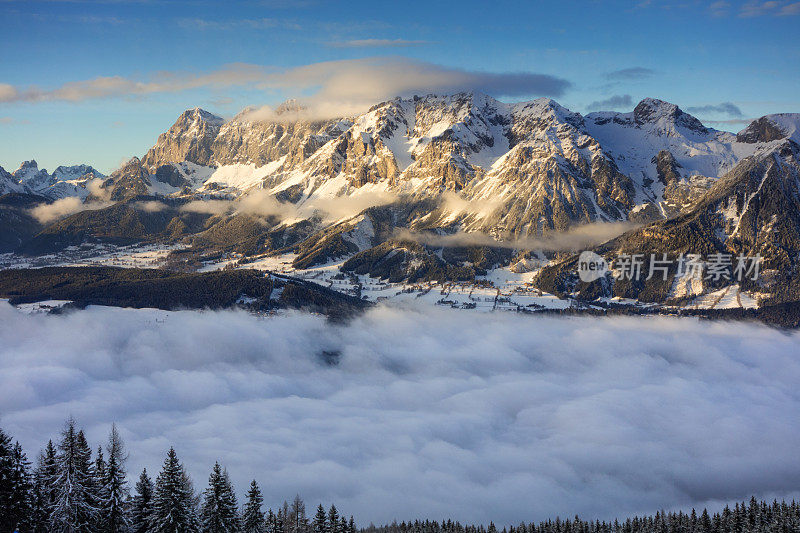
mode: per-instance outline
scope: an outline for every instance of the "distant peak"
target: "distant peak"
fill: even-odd
[[[296,99],[292,98],[285,101],[278,105],[275,109],[275,114],[280,115],[288,113],[299,113],[307,110],[307,107],[303,105]]]
[[[677,105],[661,100],[653,98],[645,98],[633,109],[634,120],[637,125],[654,124],[661,122],[666,122],[681,126],[694,131],[705,133],[707,130],[697,118],[682,111]]]
[[[676,118],[682,112],[677,105],[661,100],[653,98],[645,98],[637,104],[634,110],[634,117],[637,124],[642,124],[656,121],[661,118]]]
[[[225,121],[223,118],[216,115],[199,107],[195,107],[195,108],[187,110],[182,114],[181,118],[194,121],[198,120],[213,124],[221,124]]]
[[[769,142],[785,138],[790,138],[800,143],[800,114],[784,113],[763,116],[753,121],[744,129],[737,134],[737,141],[746,143]]]
[[[22,162],[19,168],[20,170],[29,169],[38,169],[38,165],[36,161],[33,159],[30,160]]]

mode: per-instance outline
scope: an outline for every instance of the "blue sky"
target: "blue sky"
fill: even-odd
[[[141,155],[184,109],[200,106],[228,118],[248,105],[273,105],[297,95],[331,108],[350,109],[397,94],[478,88],[509,101],[549,95],[570,109],[584,113],[595,108],[629,110],[645,95],[675,102],[716,128],[738,131],[748,119],[775,112],[800,112],[800,3],[787,0],[760,2],[707,1],[581,2],[409,2],[284,0],[227,1],[93,0],[28,1],[0,0],[0,166],[13,171],[22,160],[33,158],[50,170],[60,164],[88,163],[108,172],[132,155]]]

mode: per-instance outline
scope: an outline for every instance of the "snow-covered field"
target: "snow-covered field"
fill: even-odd
[[[286,254],[281,256],[267,257],[241,264],[239,268],[267,270],[300,278],[343,292],[358,296],[369,301],[396,304],[415,302],[464,309],[474,309],[480,311],[511,310],[561,309],[570,307],[570,302],[533,288],[530,283],[535,275],[534,271],[521,274],[513,272],[508,268],[498,268],[479,278],[476,283],[458,282],[447,282],[393,283],[363,275],[343,273],[338,269],[344,261],[333,261],[327,264],[302,270],[294,269],[291,265],[296,255]],[[231,262],[227,260],[204,267],[206,271],[220,268]]]
[[[400,306],[380,306],[347,325],[332,325],[323,318],[294,312],[266,319],[241,312],[174,312],[93,307],[64,315],[25,314],[0,301],[0,427],[20,441],[32,458],[72,414],[95,449],[115,422],[129,449],[128,472],[133,480],[144,466],[154,476],[172,444],[200,490],[216,460],[228,469],[241,498],[251,479],[257,478],[272,509],[299,492],[313,509],[319,501],[358,517],[360,525],[403,519],[459,517],[462,521],[507,524],[573,514],[612,519],[649,509],[700,508],[755,495],[767,499],[800,497],[800,463],[796,460],[799,431],[800,332],[788,334],[754,324],[731,325],[670,317],[550,318],[529,319],[514,313],[481,314],[407,302]],[[339,354],[337,365],[330,365],[323,352]]]
[[[165,245],[161,244],[145,245],[117,246],[109,244],[94,244],[92,245],[72,246],[58,253],[32,257],[22,256],[11,253],[0,254],[0,269],[15,268],[36,268],[52,266],[112,266],[128,268],[156,268],[161,266],[171,251],[181,249],[183,245]]]
[[[531,283],[538,270],[522,273],[515,272],[509,267],[495,268],[473,282],[447,282],[393,283],[363,275],[344,273],[339,269],[345,260],[338,260],[306,269],[295,269],[292,264],[297,254],[290,253],[277,256],[265,256],[245,261],[238,255],[203,264],[198,271],[205,272],[219,270],[233,264],[235,268],[265,270],[307,280],[335,290],[357,296],[369,301],[401,305],[412,301],[467,310],[531,312],[548,309],[565,309],[579,304],[570,299],[563,299],[535,288]],[[10,254],[0,254],[0,268],[35,268],[49,266],[114,266],[128,268],[157,268],[163,266],[171,251],[181,249],[183,245],[142,245],[126,246],[102,245],[86,245],[79,247],[71,247],[57,254],[28,258]],[[758,306],[757,297],[765,295],[744,292],[736,285],[712,293],[704,293],[701,280],[675,280],[672,297],[695,296],[686,306],[693,309],[732,308],[754,308]],[[597,303],[649,307],[649,305],[632,300],[612,298]]]

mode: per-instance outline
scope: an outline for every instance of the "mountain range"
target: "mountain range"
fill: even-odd
[[[652,98],[641,100],[630,113],[596,112],[582,116],[549,99],[508,104],[478,93],[398,98],[378,104],[359,116],[320,120],[294,100],[284,103],[266,119],[258,109],[246,109],[228,121],[199,108],[185,111],[141,158],[135,157],[107,177],[87,165],[59,167],[51,174],[30,160],[13,173],[0,169],[0,222],[7,237],[0,241],[3,250],[36,255],[90,242],[181,242],[189,246],[185,268],[212,254],[236,252],[246,257],[292,252],[296,269],[344,259],[343,270],[395,280],[442,279],[470,280],[497,265],[523,264],[531,258],[550,262],[536,280],[548,292],[585,299],[620,297],[664,303],[724,289],[724,283],[704,284],[689,292],[677,290],[674,278],[657,287],[650,283],[619,283],[610,277],[588,284],[575,280],[575,259],[559,241],[562,236],[613,223],[630,231],[593,249],[608,258],[624,252],[760,254],[765,260],[762,280],[737,287],[767,300],[799,299],[800,225],[800,114],[788,113],[762,116],[737,133],[714,130],[673,104]],[[75,205],[52,221],[35,215],[67,205]]]

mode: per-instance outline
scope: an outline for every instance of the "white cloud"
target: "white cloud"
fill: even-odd
[[[194,200],[182,206],[180,211],[199,213],[213,215],[222,215],[227,213],[230,209],[233,202],[226,200]]]
[[[324,221],[331,222],[352,217],[371,207],[389,204],[398,199],[397,195],[387,192],[376,192],[364,191],[353,195],[327,198],[312,197],[305,200],[300,205],[278,201],[275,196],[262,189],[250,190],[245,196],[235,200],[199,200],[190,202],[182,206],[181,210],[216,215],[233,214],[235,213],[253,215],[262,217],[277,216],[285,220],[290,219],[308,219],[315,215],[321,215]]]
[[[784,0],[773,0],[763,1],[753,0],[745,3],[740,9],[739,16],[743,18],[750,18],[768,15],[775,16],[792,16],[800,14],[800,2],[788,2]]]
[[[35,102],[58,101],[77,102],[94,99],[133,96],[143,96],[151,94],[176,92],[203,87],[222,88],[252,84],[264,79],[267,71],[263,66],[239,63],[224,66],[218,70],[203,74],[180,72],[156,72],[146,80],[138,80],[117,76],[100,76],[92,79],[68,82],[54,89],[49,90],[36,87],[19,88],[6,84],[0,84],[0,102]]]
[[[587,107],[588,110],[593,111],[599,111],[613,109],[628,109],[634,106],[632,98],[628,93],[623,95],[613,95],[606,99],[590,103]]]
[[[158,201],[141,201],[134,204],[135,208],[139,209],[146,212],[153,213],[163,211],[169,207],[165,203]]]
[[[735,104],[731,102],[724,102],[717,104],[710,104],[698,106],[688,107],[686,109],[689,113],[698,114],[707,114],[726,115],[730,117],[737,118],[743,117],[743,114],[740,108]]]
[[[31,215],[42,223],[47,223],[80,211],[83,209],[83,203],[81,199],[77,197],[66,197],[68,198],[59,199],[50,204],[41,204],[31,209]]]
[[[370,38],[372,39],[359,39],[343,41],[336,41],[328,43],[329,46],[339,48],[360,48],[383,47],[404,47],[425,45],[430,43],[430,41],[420,40]]]
[[[562,319],[450,311],[379,308],[347,325],[330,325],[322,317],[299,314],[263,319],[236,312],[163,312],[96,308],[59,316],[25,316],[0,302],[0,425],[33,453],[55,436],[67,415],[74,414],[95,445],[103,440],[115,420],[128,444],[132,477],[145,466],[154,474],[172,443],[200,488],[215,460],[227,467],[241,494],[254,476],[262,485],[268,506],[301,493],[311,505],[332,502],[363,524],[421,517],[510,524],[560,515],[609,518],[679,506],[685,509],[753,495],[799,497],[800,465],[797,461],[800,363],[795,355],[800,337],[757,325],[713,323],[671,318]],[[339,366],[325,366],[318,355],[323,349],[342,352]]]
[[[77,197],[68,197],[59,199],[49,204],[40,204],[30,210],[31,215],[41,223],[46,224],[65,217],[82,211],[102,209],[111,205],[110,199],[110,192],[106,189],[102,188],[102,180],[96,179],[90,181],[86,184],[92,199],[91,201],[85,202]]]
[[[334,221],[352,217],[369,208],[393,203],[398,199],[398,195],[387,191],[359,191],[355,194],[347,196],[324,198],[312,198],[300,206],[299,214],[304,217],[310,217],[316,211],[320,211],[325,214],[325,220]]]
[[[134,96],[183,91],[203,87],[217,89],[244,86],[281,90],[306,97],[303,101],[315,116],[336,117],[359,112],[379,101],[397,96],[431,92],[448,93],[463,91],[479,91],[498,96],[542,95],[559,96],[569,88],[570,83],[558,77],[530,72],[500,73],[462,70],[402,57],[378,57],[324,62],[286,69],[241,63],[227,65],[218,70],[202,74],[186,72],[158,72],[144,80],[113,76],[70,82],[50,90],[37,87],[22,88],[0,83],[0,102],[30,102],[63,101],[76,102],[93,99]]]
[[[228,20],[214,20],[199,18],[180,18],[177,22],[180,27],[191,30],[208,30],[215,31],[238,30],[259,30],[277,28],[297,30],[302,29],[297,23],[284,20],[269,18],[242,19]]]
[[[411,240],[432,246],[442,246],[446,247],[461,246],[491,246],[527,250],[560,251],[580,251],[590,248],[607,241],[639,226],[626,222],[598,222],[584,225],[562,232],[552,232],[542,237],[520,238],[514,238],[510,236],[501,236],[501,240],[482,232],[462,232],[445,235],[441,235],[429,232],[414,232],[404,229],[396,232],[396,238]]]
[[[606,74],[606,79],[617,81],[626,81],[646,79],[652,77],[656,72],[652,69],[644,67],[631,67],[610,72]]]

